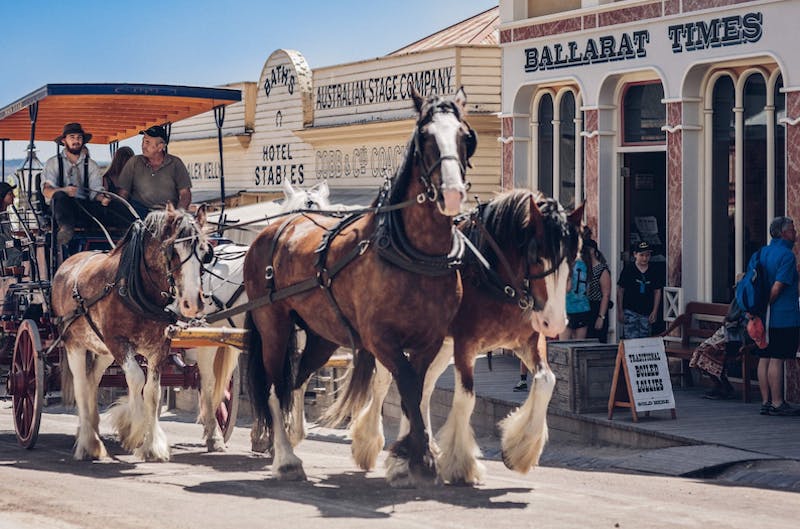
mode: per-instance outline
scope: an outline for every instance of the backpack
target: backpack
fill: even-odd
[[[769,297],[769,285],[767,285],[766,271],[760,260],[761,250],[752,255],[749,261],[745,275],[739,282],[736,287],[736,300],[739,306],[744,311],[750,314],[759,316],[763,319],[766,313]]]

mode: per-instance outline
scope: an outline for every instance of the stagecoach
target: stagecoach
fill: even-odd
[[[23,252],[23,266],[2,268],[3,293],[2,336],[0,343],[0,382],[11,398],[17,439],[27,449],[33,448],[37,440],[43,403],[50,397],[59,396],[65,351],[51,311],[52,279],[66,256],[63,248],[56,244],[52,222],[48,221],[42,204],[37,200],[38,181],[34,165],[34,141],[51,141],[58,136],[65,122],[79,122],[94,135],[91,143],[108,143],[113,154],[121,140],[137,135],[139,131],[154,125],[164,125],[202,113],[212,112],[218,133],[222,168],[222,130],[226,105],[242,100],[240,90],[218,88],[133,84],[49,84],[0,109],[0,136],[2,140],[29,140],[31,151],[26,168],[18,172],[18,199],[11,215],[15,246]],[[171,351],[161,374],[161,386],[200,389],[200,375],[196,364],[186,363],[183,352],[187,348],[203,346],[243,348],[244,330],[234,329],[184,326],[170,326]],[[225,441],[231,436],[238,409],[239,380],[238,369],[231,378],[221,404],[215,415]],[[122,234],[106,239],[99,228],[98,233],[78,232],[69,248],[72,252],[112,245]],[[100,382],[101,387],[126,387],[126,379],[116,362],[107,369]],[[224,211],[224,174],[220,174],[221,197]]]

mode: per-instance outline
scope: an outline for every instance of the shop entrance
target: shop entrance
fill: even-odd
[[[623,197],[622,248],[621,257],[624,264],[632,259],[631,248],[641,241],[647,241],[653,249],[651,264],[661,275],[666,285],[666,264],[667,244],[666,205],[667,198],[666,175],[666,153],[662,151],[648,152],[626,153],[622,155]],[[659,333],[663,328],[663,321],[658,321],[652,330]]]

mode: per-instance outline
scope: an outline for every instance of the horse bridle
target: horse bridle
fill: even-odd
[[[466,121],[462,119],[459,112],[452,106],[443,108],[435,107],[425,119],[418,123],[414,133],[413,140],[414,150],[413,154],[419,161],[422,171],[419,177],[425,189],[424,193],[417,198],[417,202],[421,203],[426,199],[431,202],[437,202],[439,197],[439,188],[433,185],[431,177],[434,171],[446,160],[453,160],[458,163],[462,179],[465,180],[469,159],[475,151],[477,136],[475,132]],[[423,133],[422,128],[429,123],[437,113],[451,113],[456,115],[460,123],[466,125],[468,132],[467,140],[467,160],[465,164],[459,155],[441,155],[432,165],[427,166],[420,144],[419,138]],[[471,187],[466,182],[467,190]]]

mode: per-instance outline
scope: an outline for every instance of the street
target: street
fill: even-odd
[[[249,429],[237,426],[226,453],[207,454],[201,440],[201,429],[188,414],[165,412],[161,420],[172,447],[172,460],[167,463],[144,463],[123,452],[110,431],[106,414],[102,415],[101,432],[113,460],[91,463],[74,461],[70,454],[78,419],[72,412],[46,408],[36,448],[28,452],[16,445],[9,401],[0,401],[0,529],[81,529],[261,527],[394,527],[591,528],[738,527],[795,527],[800,508],[795,493],[744,487],[726,486],[704,481],[627,473],[540,467],[526,475],[514,474],[497,461],[486,461],[487,480],[476,488],[435,486],[411,490],[394,490],[384,482],[382,469],[363,474],[350,460],[349,444],[308,439],[296,451],[304,461],[308,482],[279,482],[271,478],[269,458],[249,452]]]

